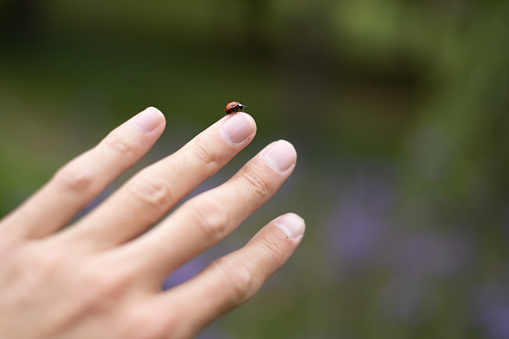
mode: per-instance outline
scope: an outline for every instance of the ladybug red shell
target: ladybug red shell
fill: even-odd
[[[234,101],[231,102],[226,105],[226,106],[224,110],[225,114],[230,114],[235,113],[240,111],[243,112],[246,106],[238,102]]]

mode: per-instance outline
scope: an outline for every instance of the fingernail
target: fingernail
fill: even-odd
[[[220,133],[223,139],[230,143],[236,144],[241,142],[253,133],[255,128],[254,124],[251,119],[247,114],[243,113],[237,113],[232,116],[222,125],[220,129]]]
[[[289,213],[282,216],[275,221],[275,225],[279,228],[288,236],[296,240],[302,237],[304,233],[305,227],[305,222],[301,217],[293,213]]]
[[[288,142],[284,140],[279,140],[269,147],[269,148],[263,156],[264,160],[270,167],[279,172],[284,172],[291,168],[295,164],[296,160],[296,152],[293,146]]]
[[[153,131],[156,127],[160,125],[163,120],[163,115],[157,108],[149,107],[143,111],[136,116],[133,120],[133,124],[139,129],[143,132],[148,132]]]

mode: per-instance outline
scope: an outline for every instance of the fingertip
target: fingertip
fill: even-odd
[[[262,156],[266,163],[273,169],[278,172],[282,173],[287,171],[291,169],[295,166],[297,158],[297,153],[293,145],[289,142],[281,139],[269,145],[266,149]]]
[[[274,224],[281,230],[289,237],[295,240],[299,240],[303,237],[305,230],[305,220],[298,215],[294,213],[288,213],[281,216],[274,220]]]
[[[247,117],[251,122],[253,126],[255,133],[257,129],[257,127],[256,122],[254,118],[249,114],[245,112],[240,112],[237,114],[241,114]]]
[[[230,144],[238,144],[242,143],[246,140],[251,140],[256,132],[256,124],[253,118],[247,113],[240,112],[228,116],[224,122],[221,126],[219,131],[221,136],[224,140]]]
[[[132,121],[133,125],[140,130],[145,133],[153,131],[160,126],[165,124],[165,117],[161,111],[154,107],[148,107],[137,115],[136,115]]]
[[[161,123],[164,125],[166,124],[166,121],[164,113],[162,113],[162,111],[157,108],[153,106],[149,106],[143,111],[151,111],[152,113],[153,114],[159,118]]]
[[[153,106],[149,106],[143,111],[147,111],[150,110],[158,113],[164,116],[164,114],[157,108]]]

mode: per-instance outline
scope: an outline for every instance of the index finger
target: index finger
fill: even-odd
[[[2,220],[1,230],[20,238],[40,238],[53,233],[64,226],[85,206],[116,178],[135,163],[148,151],[163,132],[165,125],[165,120],[163,114],[155,108],[149,107],[111,132],[95,147],[74,159],[57,171],[51,180],[16,210]]]

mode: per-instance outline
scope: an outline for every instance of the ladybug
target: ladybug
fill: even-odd
[[[240,111],[243,112],[246,106],[238,102],[234,101],[231,102],[226,105],[226,106],[224,110],[225,114],[230,114],[235,113]]]

